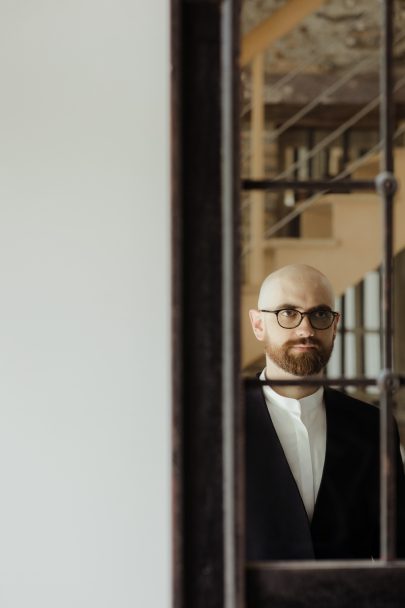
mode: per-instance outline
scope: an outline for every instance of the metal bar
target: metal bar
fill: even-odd
[[[349,335],[359,336],[374,335],[380,337],[381,335],[380,329],[367,329],[363,327],[354,327],[356,328],[348,329],[346,328],[345,332]]]
[[[218,329],[218,311],[222,311],[222,228],[221,205],[222,191],[221,152],[222,140],[221,106],[221,3],[208,1],[192,2],[181,0],[181,163],[181,239],[182,259],[181,280],[182,350],[181,404],[183,421],[182,445],[183,481],[183,544],[182,567],[183,608],[224,608],[224,547],[222,376],[222,333]],[[212,137],[206,137],[209,129],[214,131]]]
[[[368,561],[349,562],[337,561],[326,563],[315,562],[307,564],[303,562],[297,563],[279,564],[275,563],[258,565],[247,565],[247,606],[257,608],[331,608],[347,608],[396,607],[403,606],[405,591],[404,562],[386,563]]]
[[[354,190],[363,191],[375,191],[376,186],[374,180],[343,180],[339,181],[310,179],[312,180],[283,180],[277,181],[269,179],[242,179],[242,188],[245,190],[269,190],[276,191],[289,189],[294,190],[315,190],[322,191],[326,190],[335,193],[348,193]]]
[[[392,355],[392,322],[393,308],[392,304],[393,268],[393,200],[395,185],[392,174],[394,169],[393,148],[394,119],[393,112],[393,52],[392,48],[393,36],[393,0],[383,0],[382,6],[380,81],[381,98],[380,109],[380,138],[382,142],[381,163],[381,173],[377,180],[377,186],[382,198],[383,208],[383,251],[382,274],[383,291],[382,295],[383,311],[383,358],[382,365],[383,371],[380,417],[380,468],[381,480],[380,509],[381,523],[380,554],[382,560],[391,560],[395,558],[396,508],[395,493],[395,462],[393,444],[393,400],[389,378],[392,373],[393,360]]]
[[[346,364],[346,324],[345,313],[346,301],[345,294],[343,294],[340,299],[341,307],[340,329],[339,330],[341,338],[340,351],[340,371],[342,378],[345,374]]]
[[[222,248],[222,289],[223,293],[222,304],[222,410],[223,432],[223,475],[224,527],[224,608],[235,608],[236,565],[235,560],[235,513],[234,486],[235,482],[233,433],[234,425],[234,413],[233,406],[235,395],[235,384],[233,358],[234,348],[233,340],[234,310],[233,270],[234,248],[233,219],[233,142],[232,99],[233,95],[232,76],[232,7],[231,0],[224,0],[221,6],[221,99],[222,121],[222,190],[221,205],[223,229]]]
[[[320,192],[296,206],[294,210],[286,216],[280,220],[278,222],[265,232],[265,238],[269,238],[278,232],[282,228],[288,224],[295,216],[300,214],[311,206],[325,194],[325,190]],[[352,162],[349,167],[345,168],[339,175],[339,177],[344,177],[363,163],[366,158],[370,158],[374,153],[379,151],[380,147],[378,143],[362,158]]]
[[[238,234],[239,193],[238,150],[239,133],[237,84],[239,79],[234,76],[238,73],[235,48],[239,43],[239,19],[234,0],[223,0],[221,7],[221,123],[222,127],[221,148],[221,178],[222,188],[221,205],[222,227],[222,318],[221,326],[222,340],[222,414],[223,440],[222,447],[223,469],[222,489],[223,493],[224,596],[223,608],[241,608],[244,595],[244,556],[240,530],[242,523],[239,506],[243,499],[243,493],[240,485],[242,462],[237,459],[241,452],[235,449],[235,435],[242,422],[242,417],[237,380],[240,368],[239,353],[239,275],[237,265],[240,258]]]
[[[183,438],[182,381],[183,374],[182,363],[182,311],[181,307],[182,295],[182,278],[181,274],[182,264],[181,229],[180,219],[181,215],[181,162],[182,158],[181,149],[181,78],[180,17],[181,13],[180,0],[171,0],[171,63],[172,67],[171,80],[171,179],[172,186],[171,197],[171,214],[172,236],[171,246],[172,254],[172,275],[171,279],[172,293],[172,317],[171,322],[172,334],[172,475],[172,608],[185,608],[183,593],[184,520],[183,499]]]
[[[264,561],[246,561],[246,570],[252,572],[286,571],[295,573],[335,571],[343,567],[348,570],[356,570],[360,571],[369,570],[391,571],[399,568],[403,569],[405,565],[405,560],[401,559],[394,562],[389,562],[375,561],[368,559],[355,559],[339,560],[330,559],[326,560],[318,560]]]
[[[265,233],[264,238],[270,238],[285,226],[295,217],[311,206],[325,194],[325,191],[321,191],[305,201],[296,205],[293,211],[270,227]],[[366,158],[370,158],[372,155],[380,150],[380,144],[378,143],[369,150],[366,155],[356,160],[351,162],[349,167],[345,168],[338,176],[341,177],[348,175],[352,171],[353,171],[364,162]],[[395,137],[402,133],[402,126],[396,130]]]
[[[386,171],[393,172],[394,168],[393,143],[394,125],[394,102],[393,91],[394,87],[393,66],[393,41],[394,33],[393,22],[394,0],[383,0],[382,5],[382,18],[380,72],[380,91],[381,95],[380,108],[380,138],[382,142],[382,155],[381,170]]]
[[[381,368],[384,359],[383,350],[384,345],[383,342],[383,300],[382,296],[383,292],[382,268],[380,264],[378,269],[379,283],[379,318],[380,350],[380,364]]]
[[[376,385],[381,386],[382,378],[361,378],[357,377],[348,379],[343,377],[337,378],[328,378],[324,377],[320,378],[314,378],[310,377],[287,380],[260,380],[256,377],[245,377],[244,382],[248,385],[253,385],[262,386],[266,385],[275,386],[341,386],[374,386]],[[389,376],[389,383],[392,391],[397,386],[405,386],[405,375],[393,375],[395,374]]]
[[[373,110],[378,108],[380,101],[380,95],[374,98],[337,128],[326,136],[297,164],[301,165],[309,158],[315,157],[318,153],[335,140],[348,129],[352,127]],[[281,173],[273,178],[277,181],[289,176],[294,167],[294,163]],[[394,92],[401,89],[405,84],[405,77],[401,77],[396,83],[394,88]],[[376,147],[379,150],[379,142],[372,148]],[[399,134],[401,131],[401,126],[398,130]],[[351,164],[355,162],[353,160]]]
[[[363,330],[363,331],[357,331],[353,332],[355,337],[356,365],[356,374],[360,377],[364,377],[365,363],[365,337],[366,333],[364,329],[364,281],[362,281],[356,285],[354,289],[355,305],[355,327]]]

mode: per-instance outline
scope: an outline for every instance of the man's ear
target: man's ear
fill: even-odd
[[[265,330],[264,326],[262,313],[260,311],[253,309],[249,310],[249,315],[254,333],[256,337],[259,341],[263,341],[265,338]]]

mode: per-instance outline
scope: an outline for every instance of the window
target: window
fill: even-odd
[[[173,350],[175,373],[173,427],[174,453],[174,594],[176,607],[297,606],[367,606],[375,596],[393,605],[405,596],[403,563],[392,561],[392,533],[389,516],[392,499],[392,481],[383,476],[382,522],[383,560],[378,562],[248,564],[246,581],[247,599],[245,604],[243,532],[243,427],[239,351],[239,286],[241,266],[251,273],[250,257],[240,264],[239,227],[239,78],[237,61],[239,42],[239,5],[228,0],[219,3],[208,0],[173,0],[173,185],[173,251],[174,255]],[[379,381],[382,394],[382,450],[389,453],[391,444],[390,414],[393,406],[391,383],[403,380],[394,373],[391,354],[393,310],[391,304],[393,259],[392,218],[393,182],[389,174],[393,171],[392,145],[394,126],[392,118],[392,1],[383,2],[381,85],[381,122],[382,176],[378,181],[378,190],[384,203],[384,247],[382,261],[383,326],[381,360],[385,374]],[[346,174],[331,182],[330,177],[342,164],[344,140],[321,157],[318,174],[311,177],[310,168],[276,181],[251,176],[243,182],[245,198],[247,192],[267,192],[267,202],[260,217],[250,216],[251,229],[259,222],[271,229],[284,229],[291,218],[291,209],[280,211],[280,193],[291,192],[315,196],[322,192],[372,192],[375,180],[360,178],[351,181]],[[358,334],[350,323],[340,341],[350,340],[359,346],[352,361],[344,354],[333,365],[349,374],[374,374],[378,362],[367,354],[369,344],[376,339],[375,310],[363,306],[364,292],[377,289],[375,274],[340,303],[352,307],[355,321],[362,319],[363,334]],[[304,158],[304,144],[284,155],[296,162]],[[299,219],[290,238],[297,238],[305,224]],[[324,211],[324,230],[328,230],[328,213]],[[350,385],[368,385],[353,378]],[[364,153],[360,140],[356,156]]]

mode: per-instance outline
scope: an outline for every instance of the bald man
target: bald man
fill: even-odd
[[[334,390],[305,385],[281,386],[248,387],[246,398],[246,533],[248,560],[339,559],[377,559],[379,555],[379,413],[377,408]],[[329,280],[315,268],[298,264],[284,267],[268,276],[261,286],[257,310],[249,310],[254,335],[263,343],[266,364],[260,376],[261,380],[321,378],[332,351],[340,315],[334,309],[334,293]],[[397,544],[398,556],[405,557],[405,480],[397,442],[398,529]]]

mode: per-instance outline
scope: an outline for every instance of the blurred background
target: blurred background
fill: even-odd
[[[377,0],[334,0],[304,2],[273,0],[245,0],[242,10],[242,51],[241,55],[242,101],[241,117],[242,177],[299,180],[345,178],[374,179],[379,172],[380,137],[379,132],[379,76],[381,3]],[[383,243],[381,202],[377,193],[351,192],[340,194],[327,194],[302,189],[282,191],[242,191],[242,365],[245,374],[250,375],[263,368],[263,350],[252,334],[247,312],[250,307],[256,307],[258,286],[266,275],[284,264],[300,262],[316,266],[331,279],[337,294],[336,309],[343,313],[339,333],[327,372],[329,376],[374,377],[379,374],[381,363],[381,287],[380,264]],[[394,151],[395,173],[400,184],[395,203],[394,222],[395,275],[394,312],[394,356],[397,371],[405,373],[405,249],[405,1],[395,2],[394,61],[395,93],[395,132]],[[398,393],[397,413],[404,441],[405,437],[405,397]],[[370,401],[378,401],[377,389],[372,387],[357,393]]]

